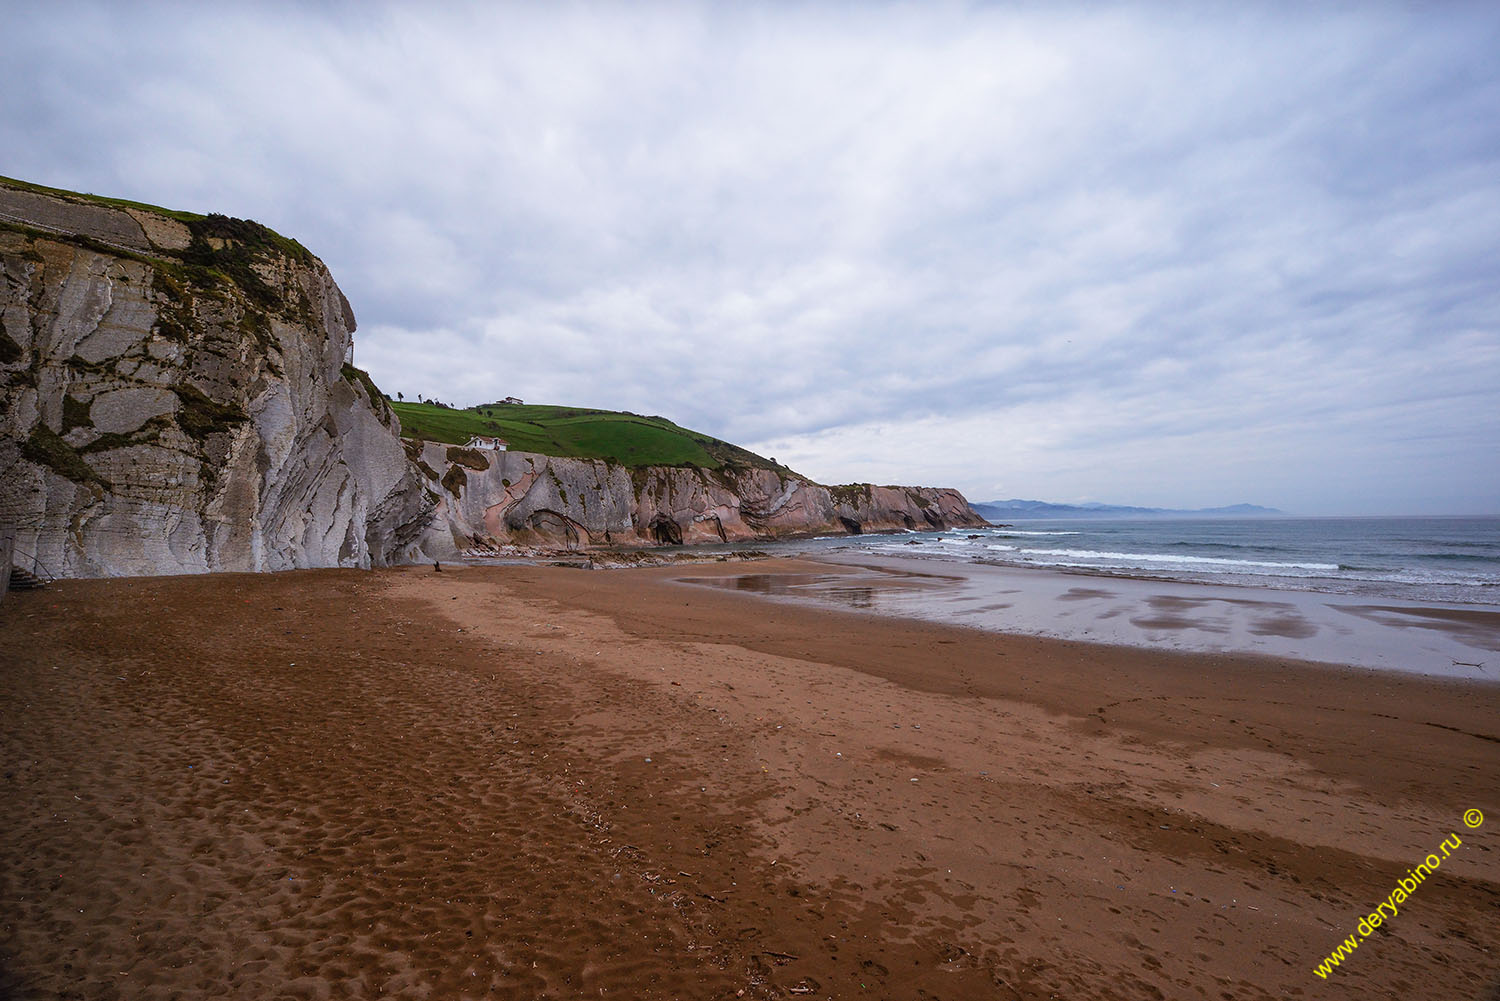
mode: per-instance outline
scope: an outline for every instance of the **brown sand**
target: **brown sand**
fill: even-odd
[[[686,997],[1056,998],[1500,998],[1500,687],[1013,637],[779,604],[673,580],[715,569],[603,571],[509,567],[69,582],[0,605],[0,995],[24,998]],[[1312,969],[1422,858],[1455,832],[1464,844],[1326,983]],[[827,574],[829,567],[776,560],[756,570]],[[1473,831],[1459,819],[1472,806],[1493,818]]]

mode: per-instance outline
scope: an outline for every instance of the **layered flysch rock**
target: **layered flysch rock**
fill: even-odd
[[[0,523],[17,529],[16,548],[55,575],[85,576],[377,565],[404,560],[427,525],[435,501],[403,453],[390,407],[346,361],[354,325],[352,311],[322,262],[293,242],[252,223],[220,217],[178,216],[0,183]]]
[[[422,546],[432,556],[512,544],[554,546],[641,545],[734,542],[827,534],[940,529],[987,524],[956,490],[861,485],[830,488],[767,468],[626,467],[609,462],[411,442],[407,447],[431,490],[442,496],[437,517]]]
[[[218,216],[197,217],[0,180],[0,529],[15,528],[16,552],[54,576],[90,576],[384,565],[510,544],[573,547],[717,542],[986,524],[955,490],[894,487],[824,487],[778,468],[627,467],[607,462],[402,441],[391,407],[365,375],[348,364],[355,317],[324,264],[299,245],[254,223]]]

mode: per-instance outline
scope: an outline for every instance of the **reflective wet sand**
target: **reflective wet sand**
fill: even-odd
[[[1488,606],[1435,606],[1393,601],[1370,604],[1336,594],[1082,575],[1035,569],[883,557],[834,555],[821,559],[829,572],[782,574],[755,572],[725,578],[684,576],[684,580],[772,597],[956,624],[990,631],[1193,652],[1247,653],[1357,667],[1386,669],[1481,680],[1500,680],[1500,609]]]

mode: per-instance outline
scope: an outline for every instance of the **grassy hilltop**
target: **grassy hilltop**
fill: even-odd
[[[0,176],[0,182],[10,187],[81,203],[91,203],[116,208],[128,209],[132,208],[144,210],[172,218],[184,223],[190,223],[208,218],[203,214],[171,209],[146,203],[51,187],[10,177]]]
[[[433,404],[400,402],[386,397],[402,424],[402,436],[460,445],[475,435],[502,437],[516,450],[555,456],[609,460],[627,466],[747,467],[777,470],[784,475],[797,476],[790,469],[738,446],[679,426],[663,417],[564,406],[490,404],[461,410]],[[162,313],[161,330],[181,340],[196,332],[188,329],[193,293],[218,294],[228,285],[237,288],[244,298],[247,331],[264,342],[269,330],[268,312],[313,325],[312,307],[304,295],[294,303],[268,284],[254,265],[275,253],[306,264],[314,258],[301,244],[251,220],[176,210],[140,202],[65,190],[1,176],[0,185],[79,204],[148,211],[180,222],[188,229],[189,246],[171,251],[152,244],[150,250],[130,250],[80,235],[38,230],[20,224],[0,221],[0,228],[52,240],[60,240],[149,263],[156,270],[155,291],[180,308]],[[366,372],[345,364],[343,378],[363,384],[373,400],[383,395]]]
[[[583,408],[543,405],[488,404],[457,410],[428,403],[390,402],[402,423],[402,436],[463,445],[472,435],[497,436],[507,441],[512,449],[555,456],[603,459],[629,466],[662,465],[718,469],[726,466],[757,467],[792,472],[769,459],[710,436],[681,427],[663,417]]]

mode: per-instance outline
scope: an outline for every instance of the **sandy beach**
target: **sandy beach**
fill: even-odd
[[[1017,999],[1500,998],[1500,684],[1308,665],[1266,656],[1097,645],[795,604],[681,579],[746,574],[747,563],[607,571],[519,566],[72,581],[5,598],[0,613],[0,998],[984,998]],[[1452,834],[1463,843],[1326,981],[1313,971],[1410,870]],[[803,579],[852,572],[835,564],[776,559],[752,564],[757,574]],[[1461,817],[1476,807],[1491,818],[1471,830]]]

